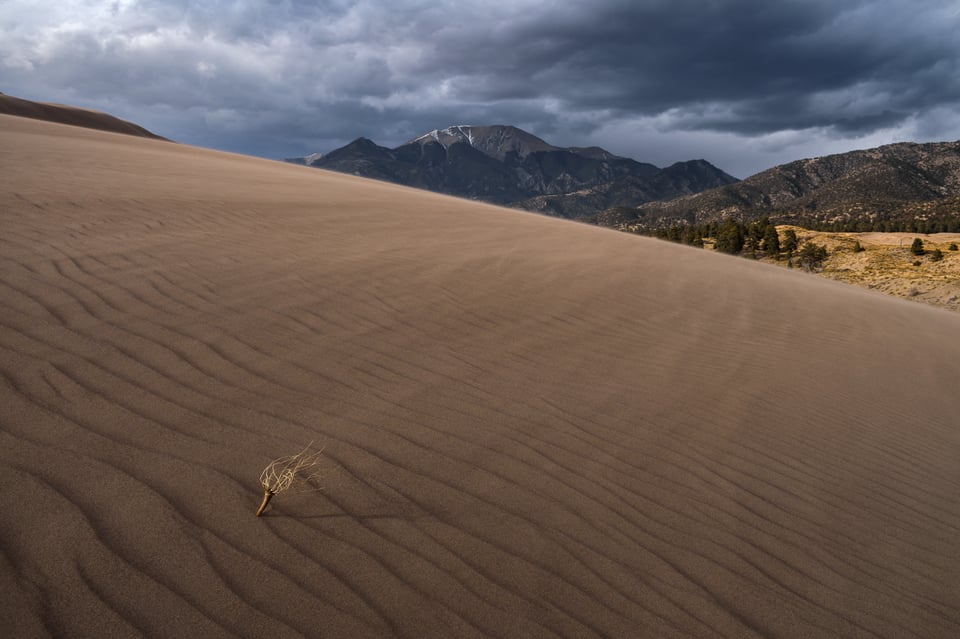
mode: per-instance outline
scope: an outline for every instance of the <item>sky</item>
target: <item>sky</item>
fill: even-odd
[[[949,0],[348,0],[0,0],[0,92],[28,99],[59,102],[103,110],[184,143],[277,159],[333,150],[362,135],[391,148],[433,129],[459,124],[512,124],[559,146],[600,146],[618,154],[663,166],[701,157],[740,179],[783,162],[903,141],[960,140],[960,2]]]

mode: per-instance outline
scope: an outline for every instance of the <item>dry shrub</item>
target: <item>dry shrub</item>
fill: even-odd
[[[273,495],[287,490],[293,487],[303,488],[308,487],[320,477],[317,468],[323,448],[313,451],[313,441],[300,452],[293,455],[276,459],[270,462],[261,473],[260,480],[264,493],[262,502],[256,513],[256,517],[260,517]]]

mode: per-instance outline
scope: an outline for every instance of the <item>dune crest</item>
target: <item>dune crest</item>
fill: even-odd
[[[958,461],[960,457],[960,316],[806,275],[620,233],[307,168],[0,115],[0,585],[0,625],[15,636],[666,637],[956,637],[960,631]],[[322,492],[277,497],[258,519],[261,469],[311,440],[324,443]]]
[[[93,129],[161,140],[165,139],[136,124],[118,118],[107,113],[60,104],[31,101],[0,93],[0,114],[29,118]]]

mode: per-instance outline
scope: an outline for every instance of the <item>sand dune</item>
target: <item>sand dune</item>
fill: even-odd
[[[29,118],[94,129],[162,140],[165,139],[136,124],[123,120],[102,112],[65,105],[32,101],[19,98],[0,93],[0,114],[10,115]]]
[[[960,316],[799,273],[647,239],[311,169],[0,115],[0,626],[14,637],[298,637],[960,637]],[[312,439],[325,446],[323,492],[277,496],[260,519],[258,473],[271,458],[295,452]]]

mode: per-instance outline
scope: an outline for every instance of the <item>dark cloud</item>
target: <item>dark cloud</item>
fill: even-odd
[[[821,148],[832,151],[909,137],[960,138],[960,11],[953,0],[929,0],[920,7],[911,0],[597,0],[580,2],[387,0],[211,0],[119,0],[113,3],[6,0],[0,7],[0,90],[33,98],[66,101],[109,110],[183,141],[276,158],[328,149],[362,135],[391,146],[430,129],[456,123],[511,123],[563,144],[611,143],[614,151],[658,163],[703,156],[740,175]]]
[[[540,23],[516,24],[507,40],[521,43],[514,47],[489,46],[483,38],[460,40],[475,59],[484,61],[484,67],[458,81],[464,94],[477,101],[546,94],[561,100],[565,109],[573,111],[604,109],[616,115],[656,115],[675,108],[685,114],[683,126],[753,134],[789,129],[837,126],[844,131],[870,131],[902,120],[935,104],[955,103],[958,97],[956,71],[958,40],[953,34],[957,15],[916,15],[916,5],[908,2],[833,2],[745,0],[714,2],[675,0],[671,2],[633,2],[573,10]],[[719,105],[727,117],[695,117],[695,113],[714,111]]]

